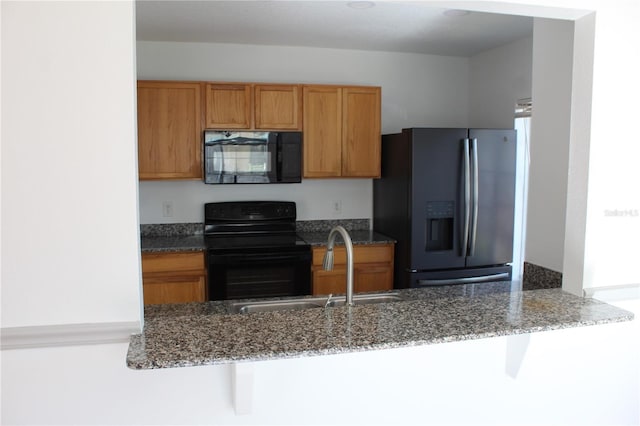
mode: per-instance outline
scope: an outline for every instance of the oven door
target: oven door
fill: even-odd
[[[208,280],[209,300],[295,296],[311,294],[311,253],[309,249],[303,251],[282,249],[250,253],[237,251],[210,251],[208,255]]]

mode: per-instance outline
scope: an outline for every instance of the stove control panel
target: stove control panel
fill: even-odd
[[[295,222],[296,218],[296,205],[294,202],[274,201],[248,201],[246,202],[225,202],[209,203],[205,204],[205,223],[220,221],[237,221],[246,222],[270,220],[287,220]]]

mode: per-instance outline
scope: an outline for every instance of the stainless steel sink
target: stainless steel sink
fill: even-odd
[[[382,294],[374,294],[358,295],[354,295],[354,305],[372,304],[385,303],[395,302],[403,300],[403,299],[399,294],[395,293],[384,293]],[[333,307],[344,306],[346,302],[345,297],[339,297],[335,298],[332,298],[327,306]]]
[[[319,308],[325,306],[320,302],[316,303],[316,302],[304,300],[279,300],[275,301],[255,302],[235,303],[231,305],[231,310],[232,312],[245,314],[257,312],[281,311],[284,310],[299,310],[313,308]]]
[[[325,296],[321,297],[308,297],[296,299],[273,300],[267,301],[237,302],[231,303],[229,308],[231,313],[236,313],[245,314],[259,312],[281,311],[290,310],[298,310],[314,308],[327,308],[344,306],[346,301],[345,296],[340,296],[332,297]],[[359,294],[354,295],[354,305],[374,304],[396,302],[404,299],[397,293],[373,293],[371,294]]]

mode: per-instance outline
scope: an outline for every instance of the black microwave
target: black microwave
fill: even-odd
[[[301,183],[302,153],[302,132],[255,132],[217,131],[207,130],[204,134],[204,172],[206,184],[227,184],[290,183]]]

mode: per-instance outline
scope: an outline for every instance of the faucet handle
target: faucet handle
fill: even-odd
[[[333,296],[332,292],[331,294],[329,294],[324,306],[325,310],[330,305],[332,296]]]

